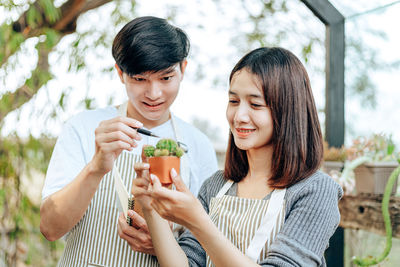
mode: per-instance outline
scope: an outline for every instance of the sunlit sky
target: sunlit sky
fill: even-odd
[[[172,108],[175,114],[190,122],[195,117],[209,121],[212,127],[218,129],[220,137],[226,142],[228,127],[225,117],[225,111],[227,100],[227,78],[232,67],[242,55],[237,52],[236,44],[231,38],[241,30],[245,31],[249,26],[244,23],[236,25],[237,21],[245,21],[244,14],[233,1],[219,1],[228,3],[223,11],[210,0],[169,0],[167,1],[138,1],[135,15],[152,15],[165,17],[168,12],[166,5],[179,6],[174,24],[183,28],[188,34],[193,45],[186,74],[179,95]],[[68,59],[58,57],[56,52],[50,56],[51,69],[55,77],[46,87],[41,89],[35,98],[21,109],[19,116],[15,113],[8,115],[5,127],[0,131],[4,135],[15,129],[22,135],[33,134],[37,136],[44,130],[55,135],[59,134],[63,122],[83,108],[77,104],[87,94],[95,99],[98,107],[106,106],[108,97],[113,96],[115,105],[125,100],[124,89],[115,72],[110,75],[95,75],[89,78],[87,72],[75,73],[66,73]],[[400,108],[396,100],[400,98],[400,80],[399,69],[390,72],[378,70],[374,71],[371,76],[377,87],[377,106],[375,110],[368,109],[358,98],[346,97],[346,123],[350,126],[346,130],[346,143],[356,136],[382,132],[393,135],[394,140],[400,145],[400,128],[397,117],[400,112]],[[346,24],[346,34],[352,34],[357,23],[365,26],[365,34],[361,34],[363,42],[367,42],[370,47],[378,48],[379,58],[383,60],[392,61],[400,60],[400,36],[397,28],[400,23],[400,3],[382,10],[358,16],[348,20]],[[304,64],[309,72],[318,108],[322,109],[324,105],[324,74],[313,69],[324,69],[324,48],[315,46],[309,62]],[[20,83],[22,77],[26,77],[35,64],[36,57],[27,44],[26,47],[29,60],[24,60],[24,66],[18,66],[16,73],[9,73],[5,79],[5,89],[0,89],[0,93],[6,90],[15,90]],[[78,30],[91,22],[96,21],[99,29],[110,27],[107,21],[107,7],[103,7],[98,11],[89,13],[78,21]],[[367,6],[362,0],[353,2],[351,7],[333,0],[345,16],[350,16],[389,2],[376,1],[375,5]],[[91,73],[114,64],[110,51],[101,51],[102,57],[88,53],[88,60],[93,63],[88,66]],[[56,106],[62,90],[70,90],[66,110],[58,110],[59,120],[46,121],[52,106]],[[325,27],[316,17],[296,27],[311,28],[320,39],[325,37]],[[291,34],[280,45],[288,48],[300,57],[300,47],[296,42],[298,36]],[[288,7],[304,14],[313,14],[299,1],[288,1]],[[371,37],[367,30],[382,30],[387,36],[387,41]],[[70,44],[67,37],[58,45],[58,51],[67,48]],[[198,70],[195,66],[200,63],[202,67],[203,80],[195,80]],[[257,8],[256,1],[249,0],[249,9]],[[4,10],[0,9],[0,22],[2,21]],[[119,29],[110,29],[114,36]],[[364,7],[357,9],[357,3]],[[219,83],[213,82],[218,77]],[[350,63],[357,65],[357,61]]]

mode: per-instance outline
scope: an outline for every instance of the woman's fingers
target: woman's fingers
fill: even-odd
[[[150,195],[150,193],[148,191],[149,181],[146,179],[138,176],[137,178],[133,180],[133,183],[131,193],[136,197],[146,195]]]
[[[149,174],[150,165],[148,163],[140,162],[136,162],[134,165],[134,169],[136,173],[137,174],[136,179],[140,178],[144,178],[145,179],[149,182],[150,181]]]
[[[181,178],[181,176],[177,174],[176,170],[173,167],[170,172],[171,180],[172,178],[173,183],[178,191],[183,192],[188,192],[189,190]]]

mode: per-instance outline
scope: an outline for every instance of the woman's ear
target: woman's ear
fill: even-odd
[[[125,83],[123,74],[124,74],[123,72],[120,68],[117,63],[115,63],[115,67],[119,76],[120,79],[123,84]]]

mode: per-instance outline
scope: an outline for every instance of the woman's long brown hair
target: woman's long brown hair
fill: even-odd
[[[259,80],[265,97],[266,105],[270,108],[273,121],[273,134],[271,142],[274,148],[271,165],[272,175],[269,179],[269,185],[273,188],[286,188],[309,176],[319,169],[323,155],[323,145],[321,129],[308,75],[304,67],[298,58],[286,49],[276,47],[274,48],[260,48],[252,51],[244,56],[233,69],[230,75],[230,83],[235,74],[240,70],[245,69],[256,76]],[[248,174],[249,166],[246,151],[240,149],[235,145],[232,133],[230,133],[225,164],[225,178],[238,182]]]

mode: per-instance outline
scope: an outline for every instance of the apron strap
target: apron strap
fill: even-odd
[[[118,114],[123,117],[127,117],[127,110],[128,102],[125,102],[119,106],[118,109]]]
[[[226,193],[233,184],[234,182],[232,180],[228,180],[223,186],[220,190],[215,197],[218,198],[219,198],[226,194]]]
[[[253,261],[257,262],[261,252],[266,242],[270,236],[276,224],[277,219],[281,210],[282,210],[286,189],[275,189],[272,193],[271,198],[268,205],[267,211],[263,218],[260,226],[257,230],[247,249],[246,255],[252,259]]]
[[[180,175],[183,181],[188,188],[191,188],[191,184],[190,167],[188,155],[187,153],[184,153],[182,157],[180,159],[181,164],[180,171]],[[184,141],[179,130],[179,127],[177,127],[176,119],[172,112],[171,113],[171,122],[175,135],[176,140],[179,142]]]

